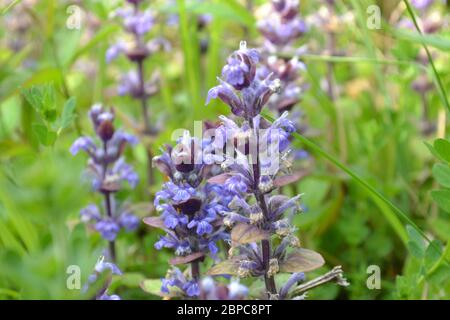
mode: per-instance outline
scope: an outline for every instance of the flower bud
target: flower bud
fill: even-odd
[[[97,135],[105,142],[109,141],[112,137],[114,133],[114,128],[113,124],[110,120],[106,120],[101,122],[97,128]]]

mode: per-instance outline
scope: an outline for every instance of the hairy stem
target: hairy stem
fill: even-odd
[[[139,79],[140,91],[141,92],[140,99],[144,121],[144,135],[151,135],[152,133],[148,111],[147,96],[145,92],[145,86],[144,71],[143,60],[139,60],[137,63],[138,75]],[[153,155],[150,147],[146,146],[147,160],[147,183],[149,187],[153,184],[154,180],[153,179],[153,174],[152,161]]]
[[[144,125],[144,135],[152,135],[152,128],[151,128],[148,104],[148,97],[145,88],[144,60],[145,59],[140,59],[136,61],[136,64],[139,82],[139,89],[140,93],[139,98],[141,106]],[[153,174],[152,161],[153,155],[149,146],[145,146],[147,155],[147,184],[149,188],[154,183]],[[135,35],[136,47],[143,47],[142,40],[140,35],[136,33]],[[138,11],[138,2],[135,5],[135,11]]]
[[[422,117],[424,121],[428,121],[429,117],[429,111],[428,104],[425,92],[421,92],[420,95],[423,111]]]
[[[261,174],[259,154],[259,135],[256,131],[256,143],[257,147],[256,154],[256,163],[252,163],[254,182],[254,194],[258,204],[263,212],[264,218],[267,221],[269,214],[268,208],[264,196],[260,191],[258,186]],[[276,295],[277,291],[275,281],[273,276],[268,276],[270,257],[271,259],[271,248],[270,241],[266,239],[261,241],[262,254],[262,258],[265,272],[264,276],[266,289],[269,295]],[[249,118],[250,127],[254,129],[252,118]]]
[[[327,93],[331,101],[334,101],[335,99],[334,81],[333,79],[334,71],[333,62],[328,62],[327,65],[327,71],[326,75],[327,83]],[[330,32],[329,35],[328,45],[329,47],[329,53],[332,57],[334,55],[335,41],[335,36],[334,32]]]
[[[146,134],[149,134],[151,131],[149,116],[148,111],[147,98],[145,90],[144,68],[143,64],[143,60],[139,60],[136,64],[137,64],[137,68],[139,81],[140,91],[140,98],[139,98],[141,103],[142,113],[144,120],[144,130]]]
[[[108,217],[112,218],[111,199],[111,194],[110,192],[106,192],[104,193],[106,205],[106,212],[108,216]],[[109,251],[111,260],[114,264],[116,261],[116,254],[115,241],[109,241]]]
[[[109,218],[112,218],[113,216],[111,202],[111,192],[107,191],[103,191],[103,194],[105,198],[105,203],[106,213]],[[114,263],[116,262],[116,256],[115,241],[109,241],[109,252],[111,261]],[[103,164],[102,181],[103,179],[102,184],[103,184],[106,178],[107,171],[108,165],[106,161],[105,160]],[[107,154],[107,144],[108,143],[104,142],[103,146],[105,157]]]
[[[192,278],[197,281],[200,279],[200,267],[199,260],[196,260],[191,262],[191,268]]]

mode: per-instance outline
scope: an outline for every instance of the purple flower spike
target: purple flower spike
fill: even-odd
[[[256,63],[258,62],[259,58],[258,52],[254,49],[247,49],[246,41],[242,41],[240,45],[240,49],[234,52],[228,59],[228,63],[223,67],[222,71],[222,75],[227,83],[231,85],[237,90],[241,90],[244,88],[248,87],[253,80],[255,76],[256,68]]]
[[[127,48],[126,42],[120,41],[110,46],[106,52],[106,62],[109,63],[115,59],[120,55],[126,52]]]
[[[101,289],[97,292],[96,297],[97,300],[120,300],[121,298],[117,295],[114,294],[110,296],[107,292],[109,285],[111,282],[111,275],[122,275],[122,273],[118,267],[113,263],[109,262],[105,262],[105,256],[100,256],[95,266],[94,271],[88,278],[88,282],[84,286],[82,290],[83,293],[86,293],[91,285],[92,285],[98,280],[100,275],[106,271],[109,271],[108,279],[106,281],[106,285],[102,285]]]
[[[238,195],[241,194],[246,193],[249,188],[249,187],[244,180],[241,175],[236,175],[226,180],[225,185],[225,187],[230,193]]]
[[[123,274],[122,273],[120,269],[114,264],[109,262],[105,262],[104,259],[103,255],[102,257],[100,257],[95,266],[95,270],[97,273],[101,273],[105,271],[106,270],[110,270],[112,274],[119,275]]]
[[[115,240],[120,229],[119,225],[114,221],[109,219],[105,219],[96,223],[95,226],[96,230],[101,234],[104,239],[109,241],[113,241]]]
[[[118,175],[121,179],[127,181],[131,187],[131,188],[135,188],[139,182],[139,178],[137,174],[129,164],[125,163],[124,159],[120,158],[115,164],[112,170],[112,174],[114,175]]]
[[[218,248],[217,241],[230,239],[221,224],[223,213],[228,211],[227,204],[231,199],[231,195],[223,186],[210,184],[205,181],[211,176],[211,172],[216,165],[211,163],[208,164],[202,160],[202,149],[195,146],[201,146],[206,149],[213,147],[213,140],[209,139],[200,140],[190,136],[186,131],[174,147],[168,146],[162,155],[155,157],[153,162],[162,173],[168,177],[169,181],[163,184],[162,189],[155,194],[154,206],[160,214],[160,218],[155,218],[158,222],[148,222],[149,225],[163,230],[166,234],[160,237],[154,246],[158,251],[167,248],[174,251],[176,264],[189,263],[190,261],[208,256],[217,259]],[[180,289],[182,298],[191,297],[199,295],[198,275],[185,276],[179,269],[173,268],[162,282],[161,293],[173,295],[169,288],[174,286]]]
[[[226,159],[220,166],[224,172],[208,180],[224,189],[231,197],[226,204],[228,210],[220,212],[223,225],[231,230],[224,239],[230,241],[229,259],[213,268],[211,274],[218,275],[236,275],[241,278],[254,277],[264,278],[267,299],[284,299],[292,286],[303,279],[303,274],[296,274],[296,266],[292,268],[293,275],[279,292],[275,283],[275,275],[282,271],[287,257],[302,256],[302,252],[298,250],[300,243],[296,235],[296,229],[292,224],[294,214],[301,212],[300,206],[297,202],[300,195],[290,198],[273,191],[296,180],[298,175],[286,175],[291,172],[290,144],[291,134],[297,130],[296,126],[288,117],[288,111],[284,112],[273,122],[266,120],[261,114],[262,108],[280,94],[281,79],[290,85],[295,78],[294,74],[299,68],[298,59],[270,59],[270,68],[266,66],[263,72],[257,69],[258,55],[253,51],[246,48],[244,44],[240,49],[232,54],[223,70],[223,77],[238,97],[243,111],[238,121],[220,115],[221,127],[226,131],[225,140],[218,144],[219,148],[226,146]],[[221,287],[219,291],[213,279],[206,279],[201,286],[200,297],[208,299],[238,299],[248,294],[248,289],[236,282],[232,282],[227,289],[229,294]],[[283,23],[294,23],[298,9],[295,0],[274,1],[276,14],[281,15]],[[208,217],[199,216],[191,220],[187,227],[207,228]],[[220,97],[222,85],[210,90],[208,99]],[[239,240],[256,233],[261,239]],[[283,101],[283,106],[296,104],[296,101]],[[216,248],[211,247],[211,255],[215,254]],[[318,253],[314,253],[318,260],[322,260]],[[216,210],[211,210],[211,216],[216,215]],[[292,89],[290,95],[295,95],[296,90]],[[317,268],[323,264],[318,261]],[[288,31],[285,37],[291,37]],[[275,235],[280,241],[274,241]],[[293,250],[288,252],[290,246]]]
[[[72,145],[70,148],[70,153],[71,151],[72,155],[76,155],[80,150],[84,150],[88,153],[94,153],[96,149],[95,143],[94,142],[92,138],[88,137],[79,137]]]
[[[206,105],[209,104],[210,100],[220,98],[224,103],[228,104],[231,108],[232,113],[238,116],[242,116],[244,112],[244,108],[242,103],[238,97],[233,91],[230,85],[224,82],[218,86],[214,87],[209,90],[207,96]]]
[[[189,281],[191,282],[187,282],[183,287],[183,289],[189,297],[194,297],[199,295],[200,293],[199,286],[197,282],[195,281]]]
[[[138,226],[140,221],[139,220],[136,216],[130,213],[126,212],[125,212],[120,216],[119,221],[120,225],[128,231],[134,231]]]

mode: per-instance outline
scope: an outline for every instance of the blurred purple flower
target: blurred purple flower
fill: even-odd
[[[107,63],[109,63],[115,59],[120,55],[126,52],[127,48],[126,42],[120,41],[110,46],[106,52],[106,59]]]
[[[139,220],[136,216],[128,212],[125,212],[120,215],[119,220],[120,225],[128,231],[134,231],[138,226],[140,221]]]
[[[124,25],[127,31],[140,35],[142,35],[150,31],[154,25],[154,16],[152,11],[148,10],[142,12],[138,11],[131,7],[127,7],[125,8],[121,8],[116,11],[116,14],[123,19]]]
[[[120,229],[120,226],[116,222],[109,219],[103,219],[96,223],[95,226],[96,230],[100,233],[103,238],[109,241],[114,241]]]
[[[113,123],[115,116],[113,110],[106,110],[99,104],[94,104],[88,113],[92,123],[93,128],[96,134],[96,139],[89,137],[80,137],[71,145],[70,152],[75,155],[81,150],[85,151],[89,155],[88,168],[94,190],[102,193],[105,197],[104,215],[102,216],[99,209],[96,205],[92,204],[81,210],[80,213],[81,221],[85,223],[93,223],[95,228],[105,240],[114,241],[122,226],[129,231],[134,230],[138,224],[138,219],[129,212],[116,212],[115,202],[112,195],[120,189],[122,181],[127,181],[132,188],[136,187],[139,180],[138,176],[131,166],[127,164],[122,156],[126,144],[133,145],[137,143],[136,137],[120,130],[115,130]]]
[[[420,10],[425,10],[429,7],[434,3],[434,0],[411,0],[411,4],[416,8]]]

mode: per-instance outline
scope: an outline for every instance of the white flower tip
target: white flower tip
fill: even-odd
[[[243,40],[241,41],[240,42],[239,49],[242,50],[246,50],[247,48],[247,42]]]

